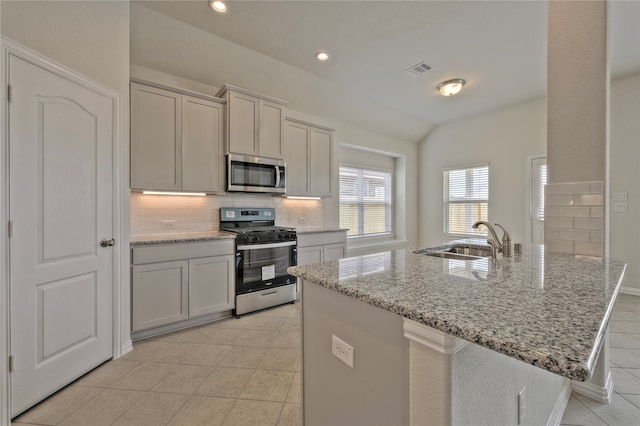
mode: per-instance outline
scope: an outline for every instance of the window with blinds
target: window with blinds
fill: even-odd
[[[534,171],[534,182],[535,200],[534,199],[535,212],[539,221],[544,221],[544,189],[547,182],[547,167],[546,162],[542,164],[536,164],[537,170]],[[541,161],[546,161],[546,159],[542,159]]]
[[[340,227],[348,229],[347,236],[365,236],[387,234],[392,233],[392,173],[388,171],[369,170],[355,167],[340,167]]]
[[[471,228],[474,222],[481,220],[487,221],[489,194],[489,165],[484,165],[466,168],[444,169],[444,234],[452,236],[487,236],[487,228],[483,226],[478,229]]]

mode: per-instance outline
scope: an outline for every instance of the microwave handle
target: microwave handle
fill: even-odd
[[[276,165],[275,168],[276,178],[275,187],[278,188],[280,187],[280,166]]]

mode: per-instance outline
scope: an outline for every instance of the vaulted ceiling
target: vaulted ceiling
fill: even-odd
[[[206,0],[195,1],[140,1],[132,4],[131,27],[131,59],[133,63],[216,86],[227,82],[289,100],[292,107],[309,113],[352,124],[408,141],[419,143],[436,125],[546,96],[546,1],[230,1],[228,13],[221,15],[209,10]],[[611,72],[613,78],[640,72],[640,1],[616,1],[611,2]],[[447,98],[440,96],[436,88],[438,82],[452,78],[462,78],[468,82],[460,95]],[[404,71],[424,60],[433,68],[417,77]],[[325,49],[331,54],[331,60],[320,63],[314,57],[314,52]]]

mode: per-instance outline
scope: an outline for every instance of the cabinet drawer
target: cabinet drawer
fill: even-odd
[[[346,231],[338,231],[334,232],[323,232],[303,234],[297,234],[297,243],[298,247],[306,247],[311,246],[331,244],[346,243]]]
[[[234,239],[224,239],[223,240],[183,243],[176,243],[146,246],[136,247],[132,248],[132,265],[185,259],[234,254]]]

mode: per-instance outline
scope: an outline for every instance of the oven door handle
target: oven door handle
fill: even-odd
[[[280,166],[276,165],[275,168],[276,180],[275,184],[275,188],[279,188],[280,186]]]
[[[267,244],[240,245],[236,246],[238,250],[247,250],[264,249],[281,247],[290,246],[296,245],[296,241],[291,241],[287,242],[282,242]]]

